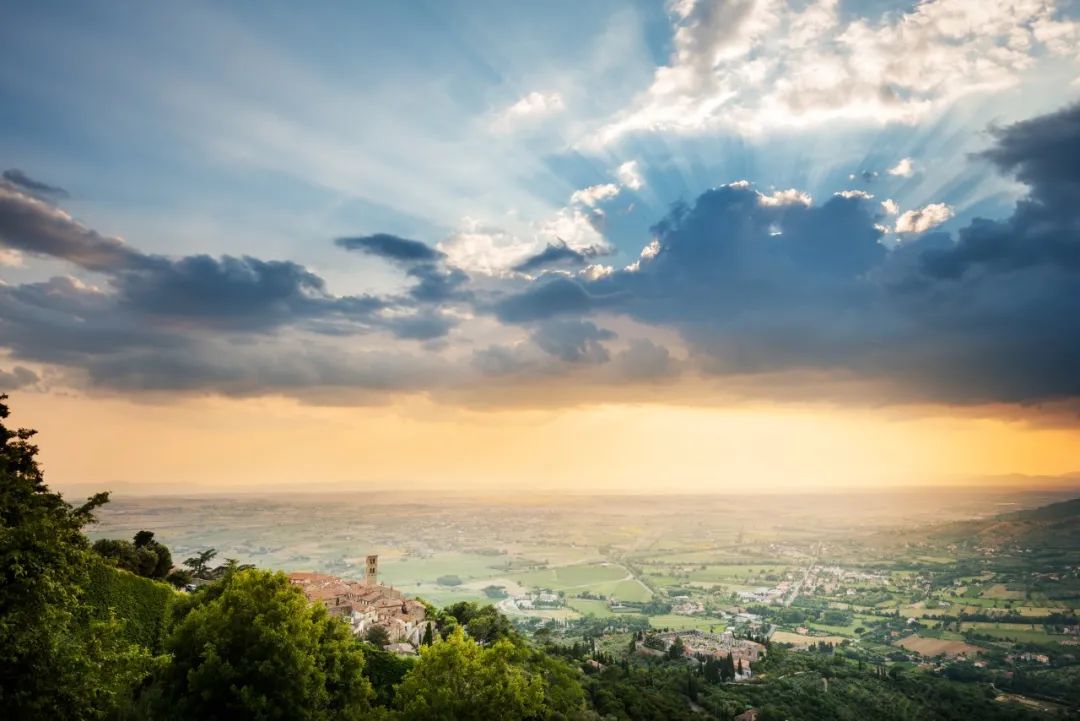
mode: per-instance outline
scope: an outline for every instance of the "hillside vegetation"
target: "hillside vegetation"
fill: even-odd
[[[137,576],[129,572],[100,563],[93,563],[89,570],[89,580],[86,590],[86,600],[92,610],[94,617],[103,621],[108,620],[111,614],[119,620],[124,639],[156,654],[162,652],[169,611],[178,594],[166,584]]]
[[[228,563],[196,592],[179,594],[160,582],[111,566],[90,544],[82,531],[109,497],[101,493],[79,507],[69,504],[45,485],[29,430],[9,430],[0,422],[0,705],[5,721],[355,721],[370,719],[406,721],[663,721],[729,719],[755,708],[758,721],[834,719],[900,721],[1039,718],[1054,711],[998,701],[992,685],[964,683],[962,676],[981,673],[975,666],[958,667],[956,678],[929,674],[906,663],[870,663],[847,647],[823,643],[804,653],[769,644],[751,683],[729,683],[715,659],[687,658],[679,642],[663,653],[638,654],[637,641],[652,650],[656,637],[587,632],[572,644],[524,636],[494,607],[466,601],[430,611],[434,632],[415,658],[395,656],[359,640],[348,625],[305,597],[283,574]],[[1067,697],[1070,678],[1058,675],[1029,681],[1027,685]],[[0,421],[8,415],[0,396]],[[193,561],[204,566],[210,552]]]

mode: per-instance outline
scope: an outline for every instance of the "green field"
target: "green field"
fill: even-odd
[[[724,630],[725,622],[718,618],[699,616],[692,617],[673,614],[667,614],[648,617],[650,624],[653,628],[659,629],[668,628],[676,630],[695,629],[706,631],[712,631],[718,633]]]
[[[567,566],[505,575],[507,579],[533,589],[548,589],[567,592],[569,596],[582,591],[605,596],[612,596],[622,601],[643,602],[649,600],[652,595],[648,588],[632,578],[626,578],[631,574],[624,568],[616,564],[598,563]]]
[[[870,622],[874,620],[881,620],[871,616],[854,616],[850,624],[844,625],[832,625],[821,623],[809,622],[804,625],[807,627],[827,634],[854,637],[858,637],[854,630],[860,627],[864,628],[869,628]]]
[[[1039,625],[978,622],[965,622],[962,627],[966,630],[985,635],[998,639],[1026,643],[1054,644],[1070,637],[1065,635],[1048,633]]]
[[[588,599],[572,598],[567,600],[567,606],[582,614],[584,616],[594,616],[598,618],[604,618],[617,615],[609,607],[608,603],[604,601]]]
[[[464,581],[496,577],[504,574],[496,567],[507,562],[507,556],[490,556],[453,552],[445,552],[422,558],[404,557],[386,560],[380,559],[379,578],[386,583],[403,588],[418,583],[435,583],[440,576],[455,575]]]

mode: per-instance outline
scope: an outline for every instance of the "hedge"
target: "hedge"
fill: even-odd
[[[162,652],[167,617],[170,606],[178,594],[169,586],[102,563],[94,563],[90,570],[90,584],[86,596],[87,601],[101,618],[107,618],[110,610],[123,625],[123,632],[128,639],[145,647],[155,654]]]

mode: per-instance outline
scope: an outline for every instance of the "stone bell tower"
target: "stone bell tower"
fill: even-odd
[[[367,555],[366,560],[365,585],[369,586],[373,586],[377,585],[378,580],[378,555]]]

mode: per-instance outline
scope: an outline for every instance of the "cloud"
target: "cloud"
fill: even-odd
[[[594,141],[603,145],[634,132],[670,131],[695,133],[724,128],[751,135],[779,127],[803,127],[837,121],[874,123],[914,122],[964,95],[998,92],[1015,84],[1044,58],[1074,58],[1080,23],[1060,13],[1055,2],[996,2],[976,0],[928,0],[869,19],[844,12],[839,0],[813,0],[795,3],[776,0],[681,0],[673,4],[672,52],[667,64],[656,69],[651,86],[596,134]]]
[[[548,319],[580,320],[601,311],[676,331],[688,349],[691,366],[740,384],[764,375],[813,373],[856,380],[886,399],[960,403],[1026,403],[1080,400],[1080,240],[1080,105],[1052,114],[995,130],[996,145],[984,156],[1028,185],[1030,191],[1007,220],[973,219],[954,236],[930,230],[953,214],[948,206],[936,203],[897,216],[896,229],[910,236],[892,250],[882,244],[882,212],[891,210],[857,194],[835,195],[819,205],[808,204],[790,190],[766,195],[742,181],[704,192],[692,204],[676,206],[653,230],[653,238],[634,265],[597,279],[541,279],[499,302],[493,310],[506,322],[532,324]]]
[[[190,323],[253,332],[264,331],[309,319],[370,320],[374,312],[384,307],[386,302],[371,296],[333,296],[328,292],[322,279],[299,265],[288,261],[265,261],[250,257],[237,258],[228,256],[216,258],[199,254],[174,260],[161,258],[150,266],[136,271],[122,271],[113,276],[111,284],[116,291],[116,302],[146,315],[177,319]]]
[[[15,390],[34,385],[40,382],[38,374],[26,367],[17,365],[10,371],[6,371],[0,368],[0,390],[8,391]]]
[[[913,160],[909,157],[904,157],[896,165],[886,171],[889,175],[903,177],[911,177],[914,173],[914,167]]]
[[[445,255],[448,264],[467,272],[499,277],[511,275],[517,266],[542,253],[551,245],[564,246],[589,258],[611,252],[611,247],[602,234],[603,215],[599,211],[577,203],[559,209],[542,221],[518,228],[516,232],[467,218],[462,229],[439,242],[436,247]]]
[[[8,169],[3,172],[2,179],[21,190],[37,196],[58,199],[68,197],[68,193],[62,188],[36,180],[28,176],[22,171],[18,169]]]
[[[617,336],[609,330],[597,327],[593,322],[574,320],[552,320],[541,323],[535,328],[530,337],[535,344],[547,353],[569,363],[582,363],[595,364],[608,362],[610,356],[608,350],[602,345],[602,341],[613,339]]]
[[[959,231],[956,244],[929,250],[922,259],[922,268],[933,277],[972,280],[992,274],[1033,273],[1054,270],[1069,274],[1080,272],[1080,241],[1076,232],[1080,224],[1080,104],[1059,111],[995,130],[996,144],[983,155],[1004,171],[1014,173],[1018,179],[1029,186],[1029,195],[1019,202],[1012,217],[1001,221],[978,219]],[[1076,290],[1060,289],[1075,294]]]
[[[494,303],[492,310],[499,319],[506,322],[522,322],[544,319],[559,315],[583,315],[612,302],[616,298],[593,295],[578,280],[562,277],[546,279],[531,286],[522,292],[511,295]]]
[[[397,392],[476,389],[490,376],[524,384],[557,375],[601,384],[647,382],[689,372],[714,376],[720,385],[788,397],[793,384],[772,382],[775,378],[814,377],[810,391],[828,396],[830,379],[872,388],[874,400],[965,403],[1040,403],[1080,398],[1080,242],[1080,106],[992,131],[994,146],[975,162],[989,162],[1028,185],[1028,192],[1007,219],[974,219],[952,235],[933,228],[952,210],[940,203],[901,214],[892,206],[861,192],[841,192],[816,202],[800,189],[760,190],[745,181],[731,182],[674,207],[652,229],[638,260],[627,268],[551,273],[539,272],[562,263],[576,267],[596,253],[598,232],[585,208],[573,207],[534,227],[526,244],[515,234],[501,262],[526,270],[477,278],[455,263],[461,248],[440,244],[438,248],[384,233],[337,241],[339,245],[393,262],[413,284],[394,296],[335,295],[320,276],[297,263],[248,257],[152,255],[83,226],[59,209],[8,184],[0,186],[0,246],[69,262],[80,276],[0,286],[0,342],[13,362],[62,373],[70,384],[111,389],[256,394],[320,395],[337,401]],[[613,329],[653,327],[679,349],[677,362],[666,347],[640,336],[620,345]],[[498,231],[478,225],[468,231],[499,245]],[[906,234],[900,244],[882,242],[889,227]]]
[[[466,218],[459,230],[437,243],[438,250],[444,254],[451,265],[469,272],[492,276],[501,275],[528,257],[538,252],[537,247],[545,247],[531,239],[523,239],[506,229],[486,224],[472,218]]]
[[[548,92],[532,91],[498,113],[492,123],[492,129],[498,132],[508,132],[525,125],[533,123],[540,119],[561,113],[567,108],[561,94],[557,92]]]
[[[943,223],[953,217],[954,212],[951,207],[943,203],[934,203],[919,209],[906,211],[897,218],[895,228],[895,233],[923,233]]]
[[[561,266],[566,265],[575,266],[587,263],[588,259],[597,255],[597,250],[589,248],[579,251],[569,247],[565,242],[559,242],[547,245],[543,250],[519,263],[513,269],[518,272],[531,273],[552,266]]]
[[[613,361],[621,377],[630,380],[654,380],[670,376],[673,370],[673,363],[668,349],[647,339],[639,338],[630,341],[628,347],[617,354]]]
[[[222,392],[256,392],[243,378],[248,369],[264,368],[265,391],[272,392],[277,379],[290,386],[303,386],[304,372],[299,366],[286,370],[252,354],[258,347],[286,358],[298,356],[283,339],[297,333],[325,339],[383,332],[405,340],[429,341],[445,336],[459,321],[442,306],[467,299],[465,273],[428,259],[442,259],[444,255],[419,243],[386,236],[370,236],[341,243],[406,265],[406,274],[417,281],[405,297],[382,298],[370,295],[334,295],[321,277],[297,263],[245,257],[195,255],[176,258],[143,253],[117,238],[105,237],[77,222],[61,209],[7,186],[0,184],[0,244],[28,255],[52,257],[103,278],[99,285],[66,275],[21,285],[0,284],[0,342],[15,358],[72,368],[85,374],[94,385],[156,389],[211,389]],[[322,362],[320,372],[310,374],[311,384],[322,384],[327,376],[365,378],[363,368],[347,371]],[[371,358],[349,351],[341,356]],[[396,387],[387,377],[381,385]]]
[[[889,199],[884,199],[881,203],[882,208],[887,215],[897,215],[899,212],[899,207],[895,200]]]
[[[570,203],[578,203],[589,206],[594,206],[604,200],[609,199],[617,195],[620,191],[620,186],[610,183],[591,186],[574,192],[571,196]]]
[[[435,261],[444,257],[441,252],[421,242],[383,233],[366,236],[337,238],[334,243],[347,250],[356,250],[392,261],[407,263],[422,261]]]
[[[632,190],[640,190],[644,185],[644,180],[640,172],[637,161],[630,160],[623,163],[616,168],[616,176],[622,185]]]
[[[812,200],[811,195],[793,188],[791,189],[776,191],[768,195],[759,193],[759,201],[762,205],[769,206],[776,206],[796,204],[800,204],[808,206],[812,204]],[[845,196],[841,193],[841,197],[854,197],[850,195]]]
[[[524,355],[519,347],[510,347],[502,345],[493,345],[474,351],[472,359],[472,366],[485,376],[505,376],[521,372],[531,365],[528,359]]]
[[[116,238],[105,237],[78,223],[67,213],[10,185],[0,184],[0,243],[10,249],[34,255],[58,257],[91,271],[104,271],[144,267],[150,262],[148,258]]]
[[[428,304],[467,299],[470,294],[463,288],[468,280],[467,274],[460,269],[446,264],[447,254],[418,241],[381,233],[368,236],[337,238],[335,244],[348,250],[357,250],[369,255],[379,257],[406,268],[406,275],[418,282],[410,289],[409,294],[414,300]],[[436,327],[430,324],[426,327]]]
[[[0,244],[30,255],[54,257],[108,277],[112,301],[118,309],[127,309],[149,317],[167,318],[208,327],[224,327],[255,332],[316,318],[362,319],[382,307],[382,303],[373,297],[335,297],[327,292],[323,280],[296,263],[224,256],[218,259],[203,255],[175,259],[142,253],[117,238],[106,237],[82,225],[65,212],[38,199],[0,185]]]

